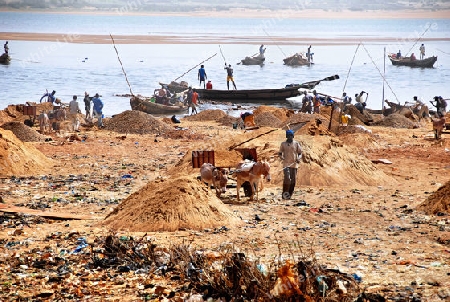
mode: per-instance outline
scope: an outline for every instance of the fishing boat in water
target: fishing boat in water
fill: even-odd
[[[313,64],[315,64],[311,62],[305,57],[301,54],[299,53],[297,53],[293,55],[284,59],[283,60],[284,64],[290,66],[308,66]]]
[[[421,60],[419,59],[412,58],[411,56],[407,57],[403,57],[397,58],[397,54],[389,54],[388,57],[394,66],[407,66],[411,67],[428,68],[433,68],[434,63],[438,60],[436,56],[429,57]]]
[[[287,85],[283,88],[265,89],[230,90],[202,89],[196,89],[201,99],[214,100],[223,100],[239,102],[270,102],[283,100],[284,102],[288,98],[298,96],[300,93],[299,89],[312,89],[323,81],[330,81],[339,79],[339,75],[333,75],[320,80],[311,81],[300,84],[291,84]]]
[[[300,93],[298,89],[301,88],[299,85],[295,85],[291,86],[288,86],[284,88],[272,89],[260,89],[238,90],[228,90],[206,89],[196,89],[201,99],[214,100],[242,101],[257,102],[283,100],[289,97],[296,96]]]
[[[189,108],[189,107],[185,105],[181,102],[177,102],[173,104],[167,105],[156,103],[154,98],[147,98],[140,96],[132,96],[130,99],[130,103],[132,110],[136,110],[144,112],[150,114],[174,114],[187,113]]]
[[[8,55],[10,54],[4,53],[0,56],[0,64],[8,65],[10,63],[11,59],[12,58]]]

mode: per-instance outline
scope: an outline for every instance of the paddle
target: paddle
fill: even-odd
[[[253,57],[254,57],[254,56],[259,54],[259,52],[258,52],[252,55],[248,57],[251,57],[249,58]],[[237,65],[240,65],[241,63],[242,62],[238,62]]]
[[[301,86],[308,86],[305,88],[313,88],[319,84],[320,82],[325,81],[332,81],[340,78],[339,75],[336,74],[336,75],[326,77],[326,78],[319,80],[315,81],[311,81],[303,83],[304,84],[298,84]]]

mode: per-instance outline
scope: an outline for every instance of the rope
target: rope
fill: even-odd
[[[348,71],[346,79],[344,85],[342,93],[343,92],[345,91],[345,89],[349,76],[354,60],[356,56],[356,54],[359,48],[361,43],[359,44],[358,45],[356,49]]]
[[[406,57],[409,53],[414,47],[417,43],[427,31],[431,28],[432,24],[430,23],[428,27],[421,35],[416,41],[413,45],[409,50],[406,55]]]
[[[209,60],[218,54],[216,52],[215,54],[211,56],[203,61],[199,63],[184,73],[180,76],[175,79],[174,82],[182,77],[192,70],[200,65],[205,62]]]
[[[435,49],[445,54],[450,55],[450,53],[448,52],[446,52],[440,49]]]
[[[399,101],[395,93],[392,88],[389,84],[384,76],[378,67],[375,63],[367,49],[365,47],[363,43],[360,43],[364,49],[371,60],[373,64],[378,71],[383,80],[387,85],[395,97],[395,98],[397,101],[398,104],[399,102]]]
[[[280,46],[276,43],[274,41],[271,36],[267,33],[265,29],[263,29],[264,32],[274,43],[286,58],[287,56],[283,51]]]
[[[225,63],[226,63],[226,60],[222,51],[221,45],[219,43],[219,46],[220,52]]]
[[[123,73],[125,77],[127,83],[130,90],[130,94],[134,97],[134,95],[132,91],[131,86],[129,82],[125,71],[121,60],[119,56],[117,48],[116,48],[114,40],[111,34],[110,33],[111,40],[112,38],[113,45],[117,55],[118,60],[122,68]]]

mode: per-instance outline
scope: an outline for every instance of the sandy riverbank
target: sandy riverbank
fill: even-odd
[[[297,259],[301,256],[313,258],[321,267],[340,272],[347,296],[333,301],[353,301],[360,291],[384,296],[387,301],[447,301],[450,297],[448,271],[450,260],[449,179],[448,174],[450,141],[446,132],[440,140],[434,140],[429,119],[417,122],[398,115],[384,118],[373,115],[374,125],[363,125],[352,105],[349,127],[338,126],[336,115],[329,124],[331,108],[323,107],[320,115],[312,115],[264,106],[255,109],[255,122],[260,128],[252,130],[233,129],[231,124],[237,120],[218,110],[208,110],[182,119],[180,124],[135,111],[129,111],[105,120],[106,129],[83,123],[80,133],[71,131],[69,121],[61,122],[61,130],[41,135],[37,124],[30,128],[24,125],[24,117],[15,105],[0,111],[0,158],[9,159],[0,162],[0,210],[4,212],[0,226],[0,300],[39,300],[41,296],[54,300],[80,299],[85,300],[137,301],[144,297],[161,297],[160,301],[186,301],[194,293],[205,293],[204,288],[192,288],[196,278],[185,273],[189,262],[202,269],[199,280],[207,280],[209,269],[215,269],[217,275],[227,276],[222,258],[237,250],[248,259],[258,259],[272,272],[275,259]],[[234,157],[236,148],[255,148],[257,156],[270,162],[272,180],[265,183],[256,202],[244,196],[238,203],[235,188],[231,188],[218,199],[206,186],[197,180],[199,169],[193,167],[195,150],[214,150],[216,166],[233,167],[242,159]],[[287,124],[292,128],[304,151],[292,200],[281,200],[282,166],[277,154]],[[176,257],[185,249],[208,258],[201,262],[180,260]],[[175,231],[156,230],[164,217],[175,226],[187,223]],[[219,214],[235,213],[237,220],[225,221],[209,216],[214,209]],[[267,293],[274,287],[274,279],[255,285],[260,292]],[[319,296],[313,272],[309,281],[308,294]],[[328,280],[327,299],[338,293],[336,283]],[[196,227],[194,222],[218,222],[220,227]],[[204,297],[222,294],[215,286]],[[161,274],[162,260],[170,269]],[[152,259],[147,247],[156,246]],[[40,109],[50,108],[53,104],[38,104]],[[81,239],[87,243],[77,250]],[[322,120],[322,126],[317,127],[316,119]],[[357,276],[360,280],[358,288],[354,284]],[[198,208],[203,212],[191,216]]]
[[[339,38],[322,38],[300,37],[288,37],[260,36],[236,37],[232,36],[214,37],[202,36],[172,35],[168,36],[160,35],[113,35],[115,44],[258,44],[263,43],[266,45],[304,45],[310,43],[317,45],[332,45],[336,44],[345,45],[352,45],[360,43],[383,42],[391,43],[400,41],[401,38],[394,38],[390,37],[380,38],[363,37]],[[12,33],[0,32],[0,40],[15,41],[41,41],[71,43],[94,44],[111,44],[111,35],[105,35],[64,34],[54,33]],[[443,37],[441,38],[422,38],[421,40],[425,42],[430,41],[450,41],[450,38]]]

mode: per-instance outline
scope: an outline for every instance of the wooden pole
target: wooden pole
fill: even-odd
[[[129,82],[125,71],[121,60],[119,56],[117,48],[116,48],[114,40],[111,34],[110,33],[111,40],[112,38],[113,45],[117,55],[118,60],[122,68],[123,73],[125,77],[125,78],[130,90],[130,94],[134,97],[134,95],[132,91],[131,86]]]

